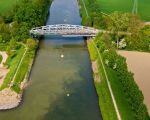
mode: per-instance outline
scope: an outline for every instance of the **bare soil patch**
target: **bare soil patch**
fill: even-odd
[[[134,77],[136,82],[141,90],[142,90],[144,97],[144,101],[148,109],[150,115],[150,92],[149,94],[150,90],[150,53],[139,52],[129,51],[118,51],[118,53],[126,58],[129,70],[133,73],[134,73]]]
[[[100,78],[99,74],[97,61],[93,61],[92,63],[92,67],[94,75],[94,79],[96,82],[100,82]]]

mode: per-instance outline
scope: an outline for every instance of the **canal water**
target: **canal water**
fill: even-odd
[[[42,40],[40,41],[40,45],[31,74],[29,81],[29,86],[25,91],[22,104],[17,108],[12,110],[0,112],[0,120],[101,120],[101,117],[98,105],[98,100],[94,86],[92,75],[92,71],[88,51],[86,45],[84,41],[81,37],[75,38],[65,38],[57,36],[47,36]],[[50,16],[48,17],[47,24],[60,24],[64,23],[75,24],[81,24],[81,19],[79,13],[79,9],[78,4],[76,0],[54,0],[51,6],[50,11]],[[64,55],[63,59],[60,55]]]

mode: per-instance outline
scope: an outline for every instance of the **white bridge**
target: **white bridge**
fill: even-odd
[[[100,31],[91,27],[82,26],[78,25],[64,24],[57,24],[55,25],[50,25],[38,27],[34,28],[30,30],[30,34],[34,36],[43,35],[54,35],[69,36],[86,36],[89,37],[87,36],[91,37],[89,36],[93,37],[97,35],[96,34]]]

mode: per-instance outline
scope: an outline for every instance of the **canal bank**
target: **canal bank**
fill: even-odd
[[[76,38],[63,38],[59,36],[45,36],[43,40],[40,41],[39,48],[30,76],[29,81],[29,85],[24,94],[23,104],[19,107],[13,110],[0,112],[0,119],[5,120],[14,120],[18,119],[25,120],[45,120],[49,119],[54,120],[101,120],[98,104],[98,100],[94,86],[92,75],[92,71],[88,51],[85,43],[82,37]],[[78,4],[76,0],[54,0],[51,6],[50,11],[50,16],[48,17],[47,24],[60,24],[64,23],[73,24],[81,24],[81,17],[80,19]],[[60,55],[64,55],[63,59]]]

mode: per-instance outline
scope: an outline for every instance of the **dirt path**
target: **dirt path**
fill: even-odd
[[[150,92],[149,94],[150,88],[150,53],[139,52],[127,51],[118,51],[119,54],[125,57],[126,57],[129,70],[134,73],[134,77],[136,82],[142,91],[144,95],[144,101],[148,109],[150,115]]]
[[[150,22],[145,22],[145,25],[150,25]]]
[[[2,55],[2,61],[0,65],[0,68],[3,67],[3,63],[5,63],[8,57],[7,53],[5,52],[1,52],[0,50],[0,55]]]
[[[4,67],[3,63],[5,63],[8,57],[7,53],[5,52],[0,52],[0,55],[2,55],[2,61],[0,65],[0,87],[2,85],[3,81],[5,78],[5,77],[9,71],[9,70]]]
[[[1,86],[5,78],[5,77],[9,71],[8,69],[4,68],[0,68],[0,86]]]

